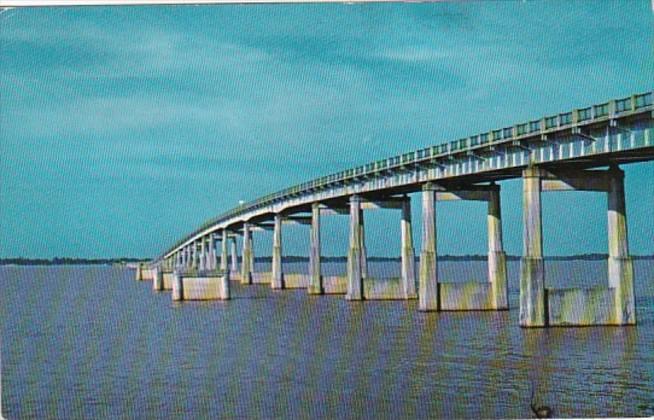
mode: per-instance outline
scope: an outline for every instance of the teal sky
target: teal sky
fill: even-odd
[[[654,15],[650,1],[562,1],[346,5],[342,4],[31,9],[10,10],[0,14],[0,257],[86,257],[153,256],[207,219],[237,204],[312,178],[388,156],[558,112],[654,88]],[[606,197],[600,193],[561,193],[544,195],[546,254],[554,255],[606,251]],[[439,250],[441,254],[486,253],[485,209],[482,204],[448,203],[438,205]],[[630,249],[634,254],[654,254],[654,163],[626,166]],[[369,255],[399,255],[399,215],[392,211],[365,213]],[[504,242],[508,253],[519,254],[522,246],[520,181],[503,182]],[[326,255],[346,255],[347,218],[326,219],[322,236]],[[307,227],[289,227],[285,253],[306,255]],[[258,255],[269,254],[270,238],[268,234],[255,237]],[[419,198],[414,199],[414,237],[419,247]]]

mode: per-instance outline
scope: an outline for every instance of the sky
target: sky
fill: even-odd
[[[650,0],[576,1],[561,0],[407,4],[350,4],[106,7],[13,9],[0,13],[0,257],[153,257],[207,220],[238,204],[316,177],[412,150],[654,88],[654,15]],[[602,193],[551,193],[543,196],[545,249],[547,256],[606,251],[606,197]],[[486,254],[486,207],[479,203],[439,203],[437,213],[439,254]],[[633,254],[654,254],[654,162],[625,166],[630,247]],[[365,213],[368,255],[399,256],[399,213],[390,209]],[[505,249],[512,255],[522,253],[521,182],[502,182]],[[324,255],[347,255],[348,220],[344,217],[324,218],[322,238]],[[285,226],[285,254],[307,255],[308,228]],[[270,256],[270,233],[255,235],[255,253]],[[420,247],[420,196],[413,196],[415,245]]]

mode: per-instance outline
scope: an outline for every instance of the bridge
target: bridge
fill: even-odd
[[[141,279],[152,278],[154,290],[172,290],[173,300],[230,299],[230,281],[239,281],[243,284],[269,283],[273,289],[306,288],[310,294],[344,294],[347,300],[400,299],[418,299],[419,311],[470,310],[508,310],[508,298],[506,259],[503,244],[499,182],[506,179],[523,178],[523,254],[521,259],[519,323],[523,327],[582,325],[632,325],[636,323],[633,266],[628,247],[623,165],[654,159],[653,118],[653,92],[645,92],[436,145],[331,174],[267,195],[232,209],[207,222],[171,246],[146,267],[140,267],[136,275]],[[608,252],[607,284],[601,287],[556,289],[545,287],[541,204],[542,193],[557,191],[592,191],[607,194]],[[448,283],[438,281],[436,237],[436,201],[472,200],[488,202],[488,279],[482,282]],[[365,240],[364,211],[379,208],[400,209],[401,277],[381,280],[368,275]],[[346,274],[339,276],[321,275],[320,219],[331,214],[349,216],[350,230]],[[282,262],[282,226],[289,223],[308,225],[310,238],[308,274],[285,272]],[[258,273],[254,270],[253,233],[262,230],[273,230],[271,272]],[[422,191],[422,237],[417,280],[411,221],[411,201],[407,194]],[[239,236],[243,244],[239,260],[236,240]]]

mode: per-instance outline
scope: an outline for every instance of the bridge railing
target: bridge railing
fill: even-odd
[[[251,202],[240,205],[204,223],[201,227],[177,242],[167,252],[178,247],[190,239],[214,225],[252,210],[264,207],[289,197],[348,182],[352,180],[378,175],[385,172],[437,161],[455,155],[465,154],[479,148],[525,139],[563,129],[574,127],[579,124],[587,124],[624,115],[652,106],[654,98],[651,91],[615,100],[546,117],[478,134],[465,138],[435,145],[416,151],[406,153],[338,172],[296,185],[280,191],[263,196]]]

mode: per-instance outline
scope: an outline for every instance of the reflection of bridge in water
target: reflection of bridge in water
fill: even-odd
[[[524,252],[521,267],[520,290],[520,325],[527,327],[558,325],[636,324],[632,261],[628,251],[624,185],[624,174],[618,165],[654,159],[654,141],[652,137],[653,93],[649,92],[559,114],[404,154],[326,176],[265,196],[231,210],[208,222],[172,246],[147,268],[141,267],[136,275],[140,278],[154,277],[154,290],[173,289],[173,299],[230,299],[230,279],[246,284],[270,282],[272,289],[307,288],[310,294],[341,293],[349,300],[380,299],[419,299],[420,311],[459,310],[508,310],[506,264],[502,235],[499,180],[523,178]],[[546,288],[543,258],[541,192],[574,191],[606,192],[608,203],[608,284],[604,287],[558,289]],[[487,282],[443,283],[438,280],[435,211],[435,201],[475,200],[488,202],[488,277]],[[392,208],[401,210],[401,276],[380,281],[368,275],[364,229],[364,209]],[[349,214],[350,228],[347,274],[342,276],[321,276],[320,217],[329,214]],[[309,274],[285,273],[282,264],[282,226],[287,223],[310,225]],[[254,273],[253,231],[273,230],[272,271],[265,273]],[[411,222],[411,200],[406,194],[422,190],[422,246],[416,283]],[[236,239],[242,238],[242,265],[238,267]]]

